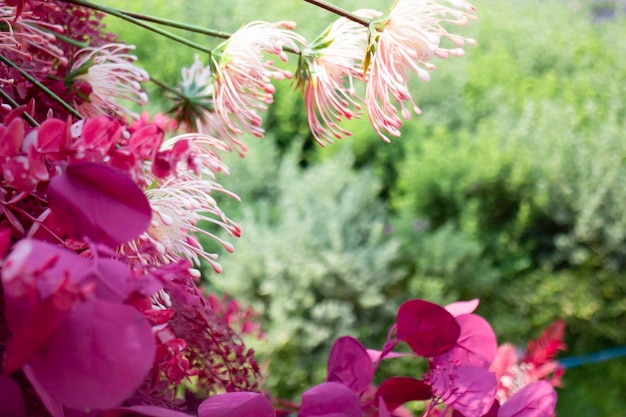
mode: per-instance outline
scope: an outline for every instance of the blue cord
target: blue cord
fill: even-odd
[[[626,356],[626,346],[622,346],[615,348],[609,349],[587,354],[557,360],[561,368],[571,368],[581,366],[589,363],[593,363]]]

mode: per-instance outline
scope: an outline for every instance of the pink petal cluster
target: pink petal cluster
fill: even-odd
[[[442,0],[398,0],[389,12],[373,20],[369,25],[373,29],[370,37],[366,59],[368,71],[365,103],[371,124],[383,140],[390,141],[387,135],[400,136],[401,118],[409,119],[412,111],[420,115],[421,111],[414,102],[408,86],[410,73],[415,72],[422,81],[429,81],[431,72],[435,67],[430,61],[435,57],[444,58],[464,55],[462,47],[465,43],[474,44],[474,40],[450,33],[441,24],[446,23],[463,25],[473,18],[474,7],[464,0],[449,1],[450,6],[444,5]],[[455,48],[446,48],[441,45],[442,40],[446,38],[454,44]]]
[[[272,79],[280,80],[293,77],[291,72],[282,69],[266,58],[265,54],[276,55],[281,61],[287,61],[286,49],[299,51],[298,45],[303,42],[302,38],[292,31],[295,27],[295,23],[285,21],[274,23],[256,21],[245,25],[214,50],[211,63],[214,76],[214,97],[215,109],[226,129],[233,138],[245,131],[261,138],[264,133],[259,112],[267,109],[268,105],[272,103],[275,89],[271,82]]]
[[[135,119],[139,117],[123,105],[117,100],[122,100],[135,103],[142,106],[148,103],[147,95],[140,84],[149,80],[148,73],[143,69],[136,67],[133,63],[137,58],[127,52],[135,47],[117,43],[111,43],[95,48],[88,48],[82,49],[75,54],[67,79],[67,83],[72,83],[73,87],[78,93],[75,102],[76,108],[83,116],[94,117],[103,114],[118,117],[130,116]]]
[[[497,398],[502,404],[526,386],[542,380],[555,387],[561,386],[561,378],[565,369],[560,368],[554,357],[559,351],[565,350],[566,346],[563,342],[564,328],[564,321],[560,319],[551,324],[538,339],[529,341],[526,351],[521,359],[516,347],[507,343],[500,346],[489,369],[496,374],[498,381]]]
[[[360,79],[363,71],[362,65],[363,53],[367,37],[367,29],[361,25],[345,18],[341,18],[334,22],[319,36],[302,50],[296,75],[298,84],[303,91],[308,120],[312,135],[319,144],[323,146],[327,143],[333,143],[333,139],[340,139],[344,136],[349,136],[352,134],[338,124],[344,120],[349,120],[360,116],[362,100],[357,96],[355,88],[353,84],[354,78]]]

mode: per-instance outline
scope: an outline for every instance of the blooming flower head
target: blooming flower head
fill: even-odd
[[[241,134],[244,130],[258,137],[262,137],[264,132],[261,126],[261,117],[258,113],[266,109],[268,104],[272,103],[275,88],[271,83],[271,79],[291,78],[292,74],[288,71],[276,67],[272,61],[266,59],[265,53],[276,55],[283,61],[288,61],[284,49],[298,50],[297,44],[303,42],[300,36],[291,31],[296,25],[292,22],[284,22],[271,23],[256,21],[244,26],[214,50],[212,65],[214,76],[215,109],[231,137]]]
[[[138,117],[116,100],[127,100],[144,106],[148,99],[146,94],[141,88],[141,83],[148,81],[149,76],[146,71],[134,65],[135,56],[128,54],[128,50],[135,48],[129,45],[112,43],[96,48],[84,48],[75,55],[75,60],[67,77],[67,82],[72,84],[84,101],[74,103],[78,111],[85,116],[92,117],[103,114],[118,117],[126,115],[136,118]]]
[[[199,222],[206,222],[224,229],[231,236],[240,236],[240,229],[219,208],[211,193],[220,192],[237,199],[235,195],[227,191],[215,181],[215,173],[222,171],[228,173],[228,169],[219,158],[215,151],[227,151],[228,147],[222,142],[212,137],[188,134],[166,140],[161,148],[161,153],[167,155],[172,151],[179,154],[185,153],[189,160],[184,164],[180,162],[176,163],[172,170],[172,175],[164,179],[153,178],[154,186],[144,191],[152,208],[153,216],[150,228],[137,240],[121,250],[127,253],[136,253],[141,263],[153,263],[160,264],[174,262],[182,257],[199,266],[201,258],[209,263],[217,273],[221,271],[216,254],[206,252],[195,236],[199,234],[212,238],[229,251],[233,252],[233,246],[210,231],[206,225],[200,227]],[[142,243],[155,250],[144,250]]]
[[[443,5],[441,0],[398,0],[389,12],[373,20],[370,24],[370,38],[365,63],[368,79],[366,94],[366,105],[369,118],[375,130],[383,140],[390,141],[386,134],[400,136],[399,129],[402,123],[393,100],[400,106],[400,113],[404,119],[410,118],[410,111],[405,103],[407,102],[415,113],[420,114],[421,110],[415,103],[408,89],[409,73],[414,71],[422,81],[429,81],[430,77],[429,72],[436,67],[429,61],[434,57],[462,56],[464,52],[461,48],[465,43],[474,44],[474,40],[450,33],[440,24],[452,23],[460,26],[475,18],[472,13],[475,8],[464,0],[452,0],[448,1],[453,7]],[[457,46],[451,49],[445,48],[440,45],[442,38],[448,38]]]
[[[228,141],[229,145],[243,155],[247,148],[235,135],[229,134],[216,111],[214,103],[214,95],[213,74],[210,65],[205,66],[196,54],[193,64],[189,67],[181,69],[182,80],[178,86],[178,93],[172,96],[174,104],[170,111],[178,124],[183,130],[221,138]]]
[[[324,146],[324,142],[333,143],[333,138],[339,139],[345,136],[349,136],[350,132],[340,127],[338,123],[344,120],[360,116],[361,104],[362,100],[357,96],[353,84],[353,77],[361,77],[363,70],[362,66],[363,52],[367,37],[366,27],[342,17],[330,25],[327,29],[302,51],[297,74],[297,84],[303,91],[310,129],[315,139],[320,145]]]
[[[559,350],[565,350],[566,346],[563,342],[564,328],[564,321],[559,319],[552,323],[542,334],[538,339],[529,341],[526,351],[521,359],[517,350],[513,345],[505,343],[499,347],[495,358],[490,368],[498,376],[498,384],[497,399],[502,404],[523,388],[537,381],[544,380],[556,387],[560,386],[563,370],[554,358]]]

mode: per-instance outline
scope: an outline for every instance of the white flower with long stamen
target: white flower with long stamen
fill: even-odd
[[[367,29],[363,26],[345,18],[340,18],[331,25],[301,53],[298,70],[296,75],[298,85],[303,91],[309,125],[313,136],[320,145],[325,146],[325,142],[332,143],[334,138],[339,139],[352,134],[337,124],[343,121],[360,117],[362,99],[358,97],[353,84],[354,77],[361,78],[363,70],[362,63],[364,50],[367,40]]]
[[[258,113],[267,109],[268,104],[272,103],[275,89],[271,82],[272,78],[278,80],[293,77],[290,72],[276,67],[274,63],[266,58],[266,53],[278,56],[283,61],[288,61],[284,48],[298,51],[298,43],[304,43],[303,39],[291,30],[296,26],[293,22],[270,23],[257,21],[246,25],[233,34],[230,38],[216,48],[212,57],[212,66],[214,74],[215,98],[215,109],[231,136],[237,136],[246,131],[258,137],[262,137],[264,132],[261,126],[262,119]]]
[[[465,43],[472,45],[476,42],[472,39],[449,33],[441,24],[450,23],[461,26],[474,19],[475,7],[463,0],[450,0],[451,7],[441,4],[443,0],[398,0],[389,12],[375,19],[370,25],[370,39],[365,61],[368,80],[366,91],[366,107],[371,124],[382,139],[389,142],[389,138],[385,134],[400,136],[399,129],[403,124],[393,100],[400,106],[400,115],[405,119],[410,119],[412,109],[417,114],[422,113],[411,96],[408,86],[410,72],[415,72],[422,81],[426,82],[430,80],[429,72],[436,68],[430,61],[434,57],[462,56],[464,52],[462,48]],[[449,39],[456,47],[451,49],[442,47],[440,43],[443,38]],[[405,101],[410,105],[411,111],[407,108]]]
[[[86,117],[93,117],[104,114],[114,116],[127,115],[135,119],[139,117],[122,105],[118,100],[126,100],[144,106],[148,100],[147,94],[142,90],[141,83],[148,81],[149,77],[147,72],[133,64],[137,58],[127,52],[135,47],[123,44],[108,44],[97,48],[84,48],[75,55],[75,59],[68,77],[68,81],[73,83],[74,87],[83,92],[84,100],[76,105],[77,110]]]
[[[221,272],[221,267],[217,260],[217,254],[206,252],[195,235],[204,235],[216,241],[230,252],[234,251],[232,245],[207,229],[207,224],[211,224],[225,230],[229,236],[239,237],[241,232],[239,227],[220,210],[213,196],[215,192],[223,193],[238,200],[236,195],[224,189],[215,179],[215,173],[220,172],[228,173],[228,168],[220,159],[216,151],[225,152],[229,150],[226,144],[215,138],[203,135],[188,134],[172,138],[164,142],[161,150],[171,150],[179,140],[187,140],[191,142],[192,170],[185,164],[177,166],[172,176],[165,180],[152,179],[154,186],[145,191],[153,212],[153,219],[147,231],[138,239],[125,245],[121,250],[126,255],[137,258],[139,262],[153,264],[166,264],[178,260],[181,256],[199,267],[201,259],[208,262],[216,272]],[[150,163],[146,164],[146,176],[150,178]],[[200,221],[206,224],[199,225]]]

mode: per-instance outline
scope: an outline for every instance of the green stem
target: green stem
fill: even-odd
[[[68,111],[72,115],[79,119],[83,119],[83,116],[67,103],[57,95],[25,71],[10,60],[0,54],[0,61],[5,64],[19,71],[22,76],[41,90]]]
[[[117,10],[136,19],[137,19],[159,24],[192,32],[223,39],[228,39],[231,35],[230,33],[213,30],[172,20],[142,14],[128,11]]]
[[[150,77],[149,81],[153,82],[155,84],[160,88],[168,92],[176,95],[181,97],[185,97],[184,96],[181,92],[170,86],[159,80],[152,77]]]
[[[369,21],[336,6],[323,0],[303,0],[306,2],[314,5],[328,11],[357,23],[365,27],[369,27]]]
[[[68,44],[79,48],[82,49],[89,47],[89,45],[85,43],[76,40],[61,34],[50,31],[49,33],[51,33],[59,40]],[[42,29],[43,31],[43,28],[39,28]]]
[[[212,55],[212,50],[182,37],[161,29],[152,25],[143,22],[139,19],[113,8],[92,3],[88,1],[80,0],[60,0],[64,2],[77,5],[100,11],[127,21],[143,28],[180,43],[205,53]]]
[[[16,108],[20,106],[17,102],[2,89],[0,87],[0,96],[14,108]],[[21,116],[32,126],[35,127],[39,127],[40,125],[34,118],[24,111]]]
[[[32,23],[24,23],[27,25],[43,32],[51,34],[59,40],[76,47],[81,48],[85,48],[90,46],[86,44],[71,38],[49,29]]]

